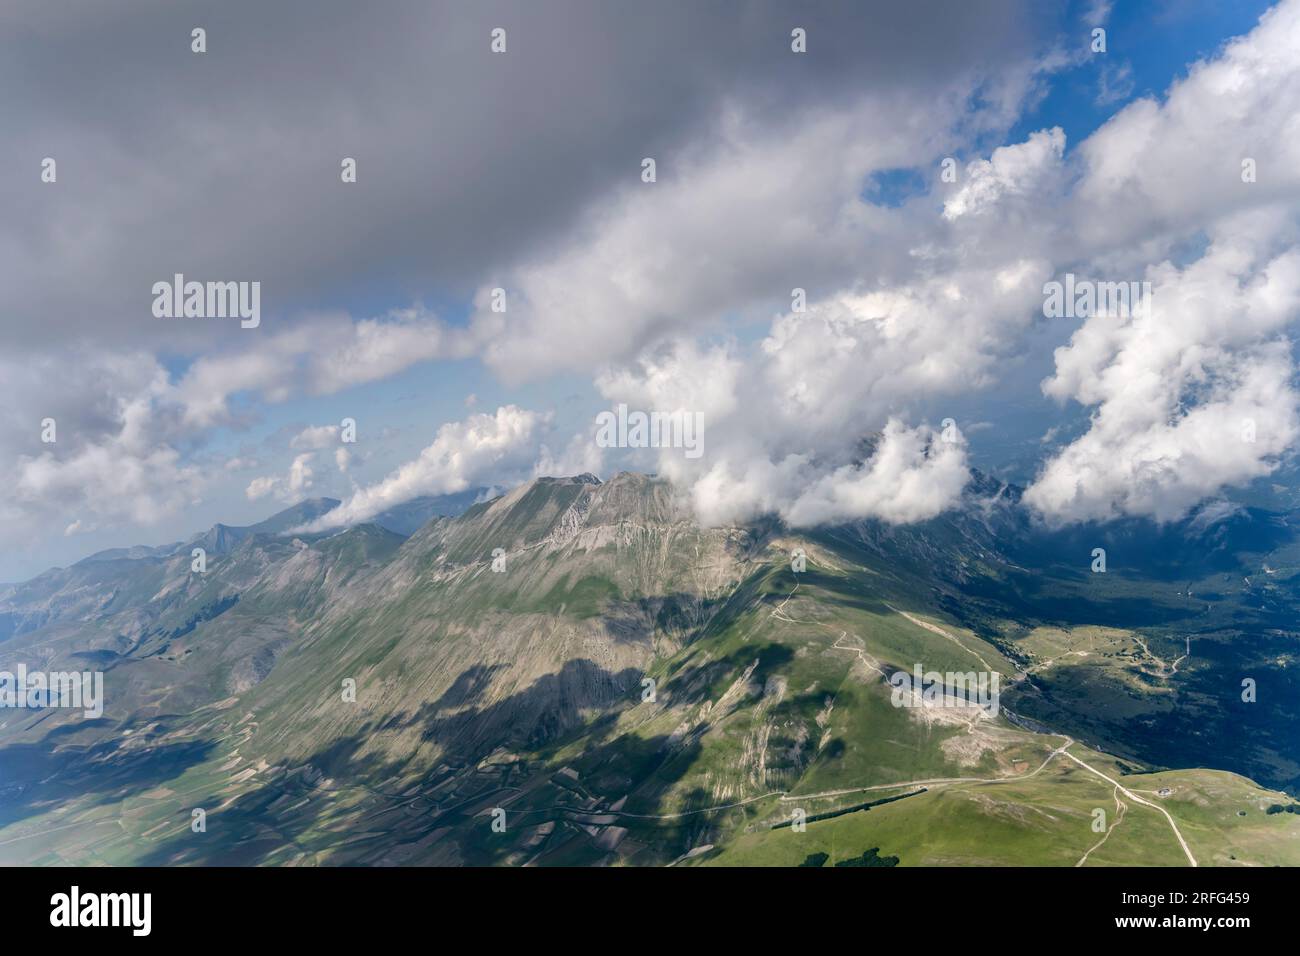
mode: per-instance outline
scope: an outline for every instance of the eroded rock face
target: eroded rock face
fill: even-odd
[[[732,532],[696,528],[677,506],[666,483],[623,474],[605,484],[588,477],[538,480],[454,519],[432,522],[401,546],[390,560],[362,570],[332,592],[309,629],[311,646],[325,647],[341,636],[355,658],[364,706],[345,711],[318,697],[291,720],[312,734],[290,732],[286,736],[316,743],[322,735],[365,735],[363,751],[430,762],[479,760],[496,746],[543,745],[598,715],[618,712],[639,703],[643,679],[659,656],[674,649],[709,614],[712,600],[735,585],[744,571],[731,549]],[[307,571],[306,551],[286,562],[270,581],[277,593],[330,576],[323,566]],[[501,571],[493,571],[493,552],[499,549]],[[378,714],[382,733],[373,733]]]

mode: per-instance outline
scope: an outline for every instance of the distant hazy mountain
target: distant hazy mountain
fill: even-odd
[[[184,548],[203,547],[209,552],[226,553],[237,543],[254,534],[279,534],[312,521],[337,507],[341,502],[337,499],[322,497],[302,501],[254,525],[238,527],[218,523],[207,531],[188,540],[155,547],[141,545],[103,550],[83,559],[80,563],[168,556]],[[475,488],[460,493],[436,496],[420,496],[375,516],[368,522],[407,537],[434,517],[459,515],[484,494],[487,489]]]
[[[257,534],[280,534],[316,519],[339,505],[339,500],[331,498],[316,498],[303,501],[251,526],[239,527],[216,524],[208,531],[189,540],[181,547],[187,550],[196,547],[202,547],[210,554],[225,554],[232,550],[241,542]]]
[[[250,526],[233,526],[219,523],[185,541],[155,547],[135,546],[102,550],[65,569],[54,568],[24,583],[0,586],[0,640],[66,619],[85,621],[122,601],[127,593],[139,595],[151,585],[162,586],[162,576],[183,565],[187,568],[193,548],[203,548],[208,556],[226,555],[257,535],[280,536],[329,512],[341,503],[336,499],[324,497],[304,500]],[[459,514],[486,490],[475,489],[454,495],[423,496],[376,516],[370,523],[405,537],[434,517]],[[137,621],[149,620],[169,606],[168,601],[155,599],[139,610]]]
[[[181,542],[174,542],[167,545],[153,547],[140,545],[121,548],[112,548],[97,552],[83,559],[79,563],[91,563],[101,561],[109,561],[122,559],[135,560],[150,557],[164,556],[173,552],[181,546]]]
[[[920,526],[894,527],[871,521],[796,533],[770,518],[744,527],[700,528],[668,482],[627,472],[603,483],[590,476],[538,479],[490,501],[421,502],[338,533],[297,537],[278,534],[338,504],[321,498],[247,528],[212,528],[207,572],[191,573],[189,550],[97,557],[0,593],[0,669],[21,660],[31,669],[98,668],[105,672],[105,718],[91,722],[67,711],[0,711],[0,862],[667,864],[899,861],[903,864],[1156,864],[1300,862],[1297,815],[1266,811],[1286,798],[1300,781],[1300,741],[1295,737],[1297,516],[1251,509],[1159,529],[1137,523],[1047,533],[1021,510],[1018,490],[976,475],[961,509]],[[1000,707],[904,706],[891,677],[921,672],[998,675]],[[1100,848],[1092,811],[1120,800],[1125,815]],[[193,808],[207,810],[207,834],[190,831]],[[1166,808],[1179,829],[1135,796]],[[1095,571],[1094,549],[1106,550],[1106,571]],[[1254,682],[1255,702],[1243,701],[1244,678]]]
[[[433,518],[458,515],[462,513],[486,494],[486,489],[478,488],[455,494],[435,496],[421,496],[376,515],[369,522],[401,535],[409,536]]]

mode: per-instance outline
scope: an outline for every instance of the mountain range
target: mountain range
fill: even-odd
[[[770,518],[737,527],[703,528],[667,480],[626,472],[603,482],[591,475],[537,479],[492,499],[482,491],[420,500],[343,531],[307,535],[297,530],[339,504],[313,498],[249,527],[219,526],[175,546],[115,549],[0,590],[0,670],[102,670],[105,715],[96,721],[62,708],[0,710],[0,862],[49,864],[828,865],[1263,865],[1300,862],[1300,819],[1269,808],[1291,805],[1300,783],[1300,741],[1294,736],[1300,512],[1246,507],[1159,527],[1136,521],[1051,531],[1028,517],[1017,488],[975,474],[959,508],[918,526],[862,522],[797,532]],[[900,699],[897,674],[996,674],[1001,697],[994,711],[958,697]],[[192,549],[206,549],[206,569],[192,570]]]

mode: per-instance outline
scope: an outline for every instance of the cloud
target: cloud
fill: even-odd
[[[235,396],[248,395],[258,403],[285,401],[291,397],[329,393],[388,376],[437,352],[446,344],[435,318],[415,309],[357,323],[335,315],[315,329],[302,328],[251,341],[243,349],[198,359],[176,381],[155,357],[139,351],[117,351],[80,347],[58,352],[50,350],[0,360],[0,375],[12,393],[0,414],[0,450],[12,464],[6,477],[14,496],[8,521],[25,524],[34,534],[48,518],[74,508],[107,523],[127,521],[150,526],[199,501],[220,470],[233,472],[257,466],[244,456],[210,467],[193,459],[215,428],[242,423],[230,406]],[[283,499],[301,495],[311,484],[310,456],[299,456],[289,474],[281,478],[258,478],[249,483],[244,495],[253,500],[274,493]],[[290,448],[312,451],[326,447],[337,438],[338,426],[312,426],[291,438]],[[55,419],[57,442],[40,443],[41,421]]]
[[[1042,324],[1043,283],[1068,268],[1103,281],[1151,280],[1157,309],[1148,317],[1088,317],[1056,356],[1056,373],[1043,384],[1046,395],[1094,409],[1084,434],[1053,452],[1025,500],[1052,523],[1143,515],[1166,521],[1186,514],[1201,501],[1270,473],[1296,438],[1296,398],[1287,328],[1297,315],[1295,263],[1300,184],[1296,139],[1278,131],[1300,129],[1300,65],[1289,53],[1300,33],[1300,2],[1267,13],[1256,30],[1172,85],[1164,104],[1144,99],[1123,109],[1067,158],[1061,129],[1044,129],[969,164],[958,184],[931,192],[944,201],[937,219],[920,200],[907,204],[879,230],[907,253],[873,255],[874,281],[846,275],[810,298],[808,310],[778,317],[757,350],[728,345],[707,353],[689,344],[647,349],[641,357],[597,379],[603,395],[636,408],[700,408],[707,422],[706,459],[695,463],[670,450],[653,455],[658,468],[688,489],[702,519],[724,523],[767,510],[799,522],[838,520],[858,514],[897,520],[934,513],[960,495],[965,452],[917,458],[919,448],[934,448],[923,425],[907,425],[907,407],[990,386],[1031,328]],[[933,470],[935,499],[882,514],[874,476],[895,474],[885,465],[855,458],[855,442],[881,425],[900,459]],[[1271,179],[1266,190],[1241,181],[1240,158],[1222,144],[1243,143]],[[1203,258],[1185,266],[1175,265],[1200,238],[1208,245]],[[818,179],[830,196],[843,187],[831,175]]]
[[[348,388],[387,378],[416,364],[436,358],[462,357],[469,346],[464,337],[447,333],[435,316],[416,309],[394,311],[383,317],[353,321],[342,315],[320,316],[310,325],[241,342],[242,346],[196,360],[176,386],[176,398],[183,406],[185,424],[196,429],[233,422],[230,400],[239,393],[253,393],[265,402],[281,402],[295,396],[332,394]]]
[[[867,459],[827,470],[808,457],[791,454],[777,463],[760,457],[744,461],[737,467],[726,459],[710,467],[690,489],[691,502],[703,523],[714,525],[744,522],[762,514],[777,513],[792,527],[810,527],[874,518],[893,524],[910,523],[934,517],[953,505],[970,479],[964,445],[958,434],[952,442],[941,441],[929,427],[908,428],[896,419],[890,419]]]
[[[571,476],[583,474],[593,474],[599,476],[604,472],[604,449],[597,445],[590,432],[574,434],[569,441],[558,453],[553,453],[548,443],[542,443],[537,459],[532,468],[532,477],[555,476]]]
[[[274,476],[259,476],[251,481],[248,486],[245,493],[249,500],[258,500],[273,492],[277,486],[278,479]]]
[[[1202,258],[1181,270],[1166,262],[1151,271],[1153,307],[1148,314],[1127,318],[1104,316],[1091,317],[1056,355],[1056,373],[1043,384],[1046,394],[1096,407],[1088,431],[1050,458],[1024,500],[1054,523],[1110,519],[1124,515],[1144,515],[1165,522],[1183,517],[1203,499],[1271,473],[1300,430],[1300,395],[1294,387],[1290,342],[1278,335],[1300,308],[1300,249],[1292,248],[1269,259],[1253,238],[1230,236],[1213,243]],[[1257,227],[1244,230],[1253,237],[1260,234],[1258,217],[1250,217]]]
[[[1153,290],[1153,313],[1130,319],[1092,316],[1056,354],[1056,373],[1044,382],[1044,393],[1061,401],[1072,399],[1093,409],[1088,430],[1047,461],[1025,499],[1054,524],[1142,514],[1164,522],[1184,516],[1203,500],[1271,473],[1297,436],[1297,396],[1288,330],[1300,311],[1300,63],[1293,54],[1300,32],[1300,2],[1286,2],[1267,12],[1252,33],[1228,43],[1217,57],[1194,65],[1161,102],[1146,98],[1126,106],[1079,147],[1079,180],[1062,224],[1095,250],[1095,262],[1116,279],[1145,261]],[[1200,238],[1205,248],[1199,258],[1179,268],[1169,256],[1179,254],[1179,244]],[[1244,159],[1262,171],[1255,182],[1243,181]]]
[[[1089,26],[1103,26],[1109,18],[1113,5],[1112,0],[1091,0],[1083,17],[1083,22]]]
[[[1131,96],[1135,85],[1131,64],[1123,62],[1116,65],[1106,62],[1101,65],[1098,76],[1098,91],[1094,101],[1099,106],[1110,106]]]
[[[1268,204],[1294,202],[1300,190],[1300,62],[1294,52],[1300,32],[1300,3],[1288,0],[1267,11],[1254,31],[1227,44],[1219,55],[1191,66],[1186,77],[1172,84],[1162,102],[1147,97],[1128,104],[1080,145],[1082,176],[1075,193],[1076,207],[1064,219],[1078,230],[1085,241],[1101,246],[1196,231],[1222,216]],[[1255,183],[1242,182],[1242,160],[1255,159],[1259,174]]]
[[[314,474],[312,466],[315,456],[315,452],[304,452],[294,458],[285,476],[264,476],[253,479],[245,490],[246,497],[250,500],[257,500],[272,494],[283,502],[292,503],[301,500],[313,486]]]
[[[882,367],[897,366],[898,377],[874,376],[865,351],[857,352],[855,334],[878,335],[877,322],[889,322],[887,314],[850,319],[831,336],[821,334],[832,324],[811,312],[774,321],[774,335],[750,353],[730,346],[703,350],[686,341],[604,375],[598,384],[610,402],[625,402],[633,410],[699,413],[703,422],[704,456],[693,460],[675,447],[629,454],[651,457],[645,464],[674,481],[689,498],[698,519],[709,526],[731,524],[774,513],[796,526],[809,526],[870,518],[896,523],[924,520],[955,504],[969,478],[964,441],[954,425],[946,443],[927,425],[908,426],[889,410],[916,385],[916,377],[946,375],[942,361],[927,371],[923,366],[931,359],[925,335],[895,353],[885,350],[869,361]],[[772,338],[791,334],[790,319],[810,323],[808,354]],[[942,313],[921,313],[905,325],[941,325]],[[946,388],[970,384],[967,378],[946,383]],[[878,439],[863,444],[879,428]],[[855,328],[859,321],[872,331]]]
[[[888,415],[918,397],[930,399],[983,387],[996,379],[996,362],[1014,348],[1019,334],[1033,322],[1041,301],[1041,283],[1050,274],[1046,261],[1031,259],[978,263],[971,259],[912,282],[859,292],[843,292],[811,306],[806,313],[792,313],[775,320],[761,346],[759,373],[774,401],[763,417],[775,423],[790,438],[812,439],[818,442],[856,440],[853,429],[871,430],[880,426]]]
[[[767,335],[752,346],[730,342],[706,348],[686,337],[647,351],[632,362],[613,365],[597,376],[597,387],[609,401],[645,411],[684,410],[702,415],[706,453],[699,461],[686,458],[679,449],[626,453],[633,464],[667,475],[687,492],[701,521],[725,524],[772,512],[801,525],[870,518],[896,522],[924,520],[957,503],[968,478],[964,443],[934,443],[934,432],[924,422],[908,424],[907,408],[984,387],[996,381],[999,363],[1016,348],[1021,333],[1041,316],[1041,288],[1052,269],[1045,259],[1022,258],[1022,250],[966,238],[971,228],[936,216],[931,206],[921,228],[936,230],[936,251],[926,244],[915,246],[898,280],[869,283],[846,277],[849,286],[809,301],[804,311],[791,311],[772,320]],[[883,429],[881,439],[864,461],[863,439]],[[945,231],[958,233],[958,242],[940,242]],[[998,216],[977,217],[990,229]]]
[[[953,504],[969,480],[969,469],[960,433],[954,431],[951,441],[943,441],[926,427],[909,429],[893,418],[885,426],[878,446],[866,463],[846,465],[818,478],[781,513],[793,526],[813,526],[874,517],[892,524],[912,523],[935,517]]]
[[[24,457],[19,460],[13,493],[20,502],[52,506],[60,504],[83,507],[109,519],[127,519],[145,525],[154,524],[167,515],[195,501],[203,479],[199,469],[182,463],[179,452],[164,445],[140,453],[119,439],[99,444],[89,444],[68,456],[59,458],[48,452],[35,457]]]
[[[809,55],[789,53],[790,13],[783,3],[761,0],[745,10],[673,0],[650,7],[585,0],[467,5],[451,0],[388,0],[379,16],[349,0],[229,0],[208,20],[208,52],[189,52],[190,20],[163,0],[120,0],[110,17],[92,1],[55,8],[43,0],[8,0],[0,13],[0,88],[26,91],[6,104],[5,132],[11,155],[30,157],[32,173],[0,180],[0,282],[12,320],[0,327],[0,348],[40,347],[83,336],[113,348],[143,345],[189,354],[228,343],[232,329],[200,321],[160,323],[149,316],[150,284],[180,271],[199,280],[261,280],[265,332],[283,331],[322,303],[350,301],[360,287],[416,298],[423,292],[463,294],[551,244],[579,209],[603,206],[612,186],[637,173],[644,155],[668,156],[682,144],[707,138],[721,104],[735,98],[769,117],[802,113],[852,90],[936,89],[992,60],[1023,57],[1047,27],[1027,0],[981,3],[978,9],[931,0],[873,8],[836,1],[799,10],[810,39]],[[489,53],[488,31],[504,22],[510,28],[507,54]],[[37,163],[46,155],[59,161],[57,184],[42,184]],[[358,182],[340,182],[342,157],[357,159]],[[143,153],[138,146],[160,127],[169,133]],[[340,49],[367,50],[367,58],[338,58]]]
[[[988,160],[976,160],[967,166],[963,183],[944,203],[944,218],[950,220],[977,213],[1003,201],[1009,196],[1020,196],[1030,191],[1036,191],[1046,177],[1058,173],[1065,146],[1065,134],[1059,127],[1033,133],[1024,143],[996,148]]]
[[[128,521],[150,526],[198,499],[210,476],[184,458],[184,431],[178,425],[176,409],[168,404],[168,374],[154,358],[140,352],[106,353],[91,349],[71,349],[61,357],[47,355],[0,358],[0,379],[6,382],[7,398],[0,420],[0,478],[8,489],[12,512],[6,518],[10,534],[36,533],[74,511],[80,515],[82,530],[95,524]],[[54,442],[42,443],[43,420],[54,420]]]
[[[700,413],[709,453],[693,462],[678,449],[624,452],[625,462],[666,475],[691,494],[702,520],[727,521],[768,510],[812,522],[855,516],[917,521],[955,503],[964,484],[964,450],[939,448],[906,406],[990,384],[997,364],[1041,311],[1041,287],[1051,263],[1007,241],[988,241],[1009,223],[1008,206],[1032,215],[1037,192],[1062,168],[1064,134],[1047,129],[971,168],[976,185],[955,200],[961,215],[935,216],[934,192],[896,208],[864,202],[864,184],[876,173],[904,167],[935,171],[957,138],[1005,126],[1029,94],[1042,61],[1013,62],[996,78],[966,75],[914,99],[918,89],[859,95],[775,122],[735,103],[722,113],[716,135],[659,163],[657,183],[642,183],[633,175],[601,206],[580,217],[566,239],[479,289],[472,328],[487,364],[508,381],[598,366],[596,385],[605,398],[645,411]],[[760,345],[702,344],[729,319],[758,320],[777,303],[790,304],[796,287],[806,295],[807,311],[778,314]],[[899,460],[936,479],[933,495],[886,508],[879,491]],[[860,460],[862,438],[885,427],[887,436],[870,464]],[[507,312],[491,311],[492,287],[507,290]]]
[[[692,4],[688,31],[660,12],[619,4],[510,5],[510,54],[486,53],[488,16],[398,0],[379,21],[342,0],[314,3],[308,29],[292,3],[252,18],[228,4],[205,60],[187,52],[188,27],[151,0],[128,0],[111,19],[89,3],[72,15],[23,0],[0,11],[0,81],[46,76],[5,119],[15,154],[59,156],[58,184],[15,175],[0,182],[0,274],[12,320],[0,327],[0,460],[9,494],[0,511],[9,539],[68,526],[153,521],[191,505],[218,478],[250,498],[307,494],[337,433],[327,424],[294,435],[289,470],[244,481],[204,450],[217,428],[246,426],[268,405],[359,389],[426,362],[478,360],[505,382],[590,375],[603,399],[646,410],[698,410],[705,424],[704,458],[687,460],[679,449],[602,451],[584,430],[566,441],[548,433],[548,416],[511,405],[444,426],[419,457],[353,495],[336,520],[361,520],[407,497],[625,462],[672,477],[709,522],[772,511],[793,522],[922,520],[960,497],[967,445],[935,439],[973,391],[995,387],[1031,343],[1062,344],[1043,391],[1080,417],[1059,430],[1026,500],[1054,523],[1146,514],[1164,521],[1271,471],[1296,439],[1296,405],[1290,347],[1300,195],[1300,2],[1289,0],[1157,96],[1129,103],[1080,143],[1053,126],[1003,144],[1026,105],[1039,102],[1047,73],[1080,63],[1077,22],[1066,53],[1023,26],[1033,6],[912,4],[880,11],[830,3],[801,10],[811,53],[788,54],[789,14],[761,1],[745,18]],[[262,280],[265,320],[258,330],[149,317],[149,285],[180,270],[197,279]],[[1159,308],[1152,317],[1043,320],[1041,284],[1067,270],[1101,280],[1151,279]],[[302,67],[345,42],[384,52],[384,72],[348,63],[326,77]],[[417,304],[360,320],[321,307],[377,298]],[[970,157],[955,184],[938,181],[940,158]],[[161,123],[168,140],[142,160],[137,143]],[[1124,86],[1124,64],[1104,64],[1103,92]],[[358,184],[338,181],[341,156],[358,156]],[[898,172],[921,185],[899,196],[880,185]],[[41,445],[36,422],[58,419],[59,443]],[[640,182],[641,157],[658,159],[658,183]],[[487,307],[495,287],[507,289],[508,312]],[[337,447],[332,466],[348,474],[356,462]],[[793,288],[806,291],[807,310],[793,310]]]
[[[896,209],[863,201],[864,186],[874,174],[902,167],[937,173],[940,159],[960,135],[1007,126],[1021,101],[988,101],[971,94],[986,77],[963,75],[935,88],[880,91],[779,119],[731,103],[719,116],[716,135],[659,161],[656,183],[642,183],[636,166],[602,203],[586,212],[562,242],[549,246],[478,290],[473,326],[485,362],[508,381],[627,360],[678,335],[709,333],[726,317],[770,315],[774,304],[789,303],[796,287],[815,300],[862,283],[865,265],[882,282],[898,283],[914,276],[923,263],[914,250],[931,239],[942,241],[941,225],[916,209]],[[1061,150],[1060,130],[997,157],[1008,183],[1037,158],[1019,159],[1026,152]],[[1004,71],[1021,79],[1038,68],[1034,62],[1009,61]],[[491,290],[499,286],[507,291],[507,312],[493,312]],[[1026,86],[1010,84],[1023,97]]]
[[[227,3],[202,58],[188,51],[189,28],[152,0],[127,0],[110,19],[90,3],[73,15],[21,0],[0,12],[0,80],[47,76],[5,119],[16,152],[58,158],[58,183],[14,176],[1,181],[0,274],[12,320],[0,328],[0,342],[31,388],[0,440],[9,461],[23,461],[22,498],[0,505],[6,521],[86,505],[86,514],[153,519],[197,500],[209,478],[257,466],[206,465],[201,451],[217,428],[246,426],[268,404],[331,394],[388,378],[421,362],[478,356],[503,377],[549,376],[568,368],[586,373],[742,312],[761,317],[800,284],[817,300],[853,284],[867,258],[895,286],[915,279],[907,214],[861,202],[863,178],[881,169],[924,162],[963,137],[1003,128],[1030,92],[1042,25],[1023,1],[954,9],[937,2],[869,12],[837,3],[801,12],[814,53],[790,54],[788,13],[778,4],[758,4],[744,17],[682,3],[692,28],[684,31],[660,10],[577,2],[541,10],[509,5],[510,53],[498,58],[485,52],[490,17],[397,0],[379,21],[341,0],[313,2],[307,31],[300,10]],[[260,280],[264,319],[257,331],[200,321],[157,322],[148,312],[151,283],[180,271],[192,279]],[[377,288],[405,302],[461,300],[501,284],[510,294],[507,315],[479,312],[467,329],[416,306],[361,320],[320,309]],[[575,438],[562,446],[534,441],[490,476],[602,466],[600,451]],[[407,471],[358,494],[382,497],[477,469],[451,460]],[[346,64],[326,75],[308,67],[345,43],[383,51],[384,72]],[[306,489],[312,458],[298,472],[240,481],[246,496],[292,495]],[[53,450],[31,444],[32,424],[46,413],[79,426]],[[159,123],[171,130],[166,142],[142,160],[140,137]],[[645,154],[660,158],[660,182],[647,192],[637,178]],[[341,184],[337,164],[347,154],[358,159],[359,182]],[[323,450],[323,434],[299,435],[294,451]],[[708,398],[719,416],[746,393]],[[106,359],[98,363],[69,354],[73,340]],[[658,76],[653,97],[643,94],[647,74]],[[98,69],[110,48],[116,67]],[[123,479],[106,484],[97,466]]]
[[[308,426],[291,438],[289,446],[292,450],[301,448],[317,450],[336,444],[339,436],[340,428],[336,425],[325,425],[321,426]]]
[[[331,393],[353,386],[386,378],[415,364],[436,358],[459,357],[468,354],[470,344],[454,332],[448,332],[434,317],[413,309],[393,313],[385,319],[367,319],[356,323],[348,333],[317,352],[313,351],[308,378],[310,391],[317,394]]]
[[[382,481],[360,489],[338,507],[302,530],[319,531],[364,521],[387,509],[421,495],[439,495],[453,493],[502,478],[519,479],[528,468],[537,450],[536,433],[546,420],[545,415],[510,405],[498,407],[495,414],[474,414],[459,422],[446,423],[439,428],[435,440],[415,459],[403,465]]]

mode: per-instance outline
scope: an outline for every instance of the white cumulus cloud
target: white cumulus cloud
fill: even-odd
[[[363,521],[387,509],[421,495],[449,494],[504,477],[517,478],[531,466],[537,449],[536,433],[546,420],[545,415],[511,405],[498,407],[495,414],[474,414],[461,421],[446,423],[440,427],[434,441],[413,460],[403,465],[381,481],[358,490],[345,502],[303,530],[318,531]]]

